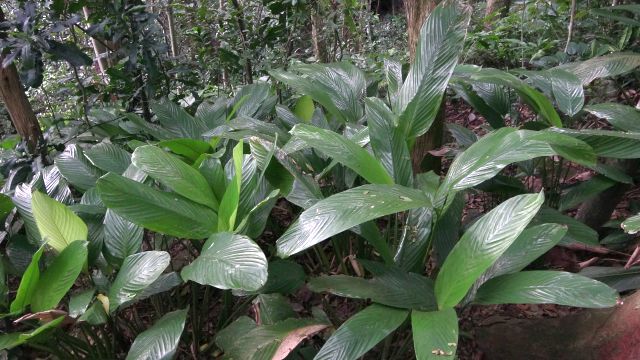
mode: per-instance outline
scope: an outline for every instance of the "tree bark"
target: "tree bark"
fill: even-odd
[[[101,77],[105,83],[108,83],[108,78],[106,72],[110,65],[108,58],[108,49],[99,41],[95,38],[91,36],[91,40],[95,58],[94,62],[97,63],[98,68]],[[91,13],[89,8],[85,6],[83,9],[83,14],[88,22]]]
[[[421,28],[424,22],[436,5],[436,1],[432,0],[405,0],[405,11],[407,22],[408,44],[410,62],[414,61],[417,42],[420,35]]]
[[[35,153],[40,145],[44,142],[40,126],[32,107],[25,93],[25,91],[20,81],[18,73],[14,64],[11,64],[4,68],[0,65],[0,91],[0,95],[8,111],[12,122],[17,132],[27,144],[29,152]],[[2,9],[0,7],[0,21],[4,21],[5,19]],[[4,56],[0,53],[0,64],[3,62]],[[4,33],[0,33],[0,38],[6,37]]]
[[[568,49],[573,37],[574,23],[577,5],[576,0],[571,0],[570,13],[570,21],[568,27],[568,32],[566,45],[564,51],[566,54],[568,51]]]

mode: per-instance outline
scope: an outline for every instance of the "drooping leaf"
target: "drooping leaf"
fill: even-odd
[[[127,360],[168,359],[173,358],[185,325],[187,310],[177,310],[166,314],[156,322],[148,329],[138,335],[131,346],[126,358]]]
[[[206,238],[215,230],[217,223],[217,215],[210,209],[202,205],[192,202],[177,195],[159,191],[145,185],[110,172],[99,180],[97,186],[101,198],[107,207],[133,223],[151,230],[183,238],[198,239]]]
[[[156,180],[182,196],[197,203],[207,206],[215,210],[218,209],[218,201],[212,191],[204,177],[196,170],[174,156],[155,146],[148,145],[136,148],[132,157],[132,163],[138,168],[143,171]]]
[[[14,300],[10,305],[10,312],[13,313],[22,312],[26,307],[26,306],[31,304],[35,290],[40,278],[39,262],[45,247],[43,246],[34,254],[29,265],[23,274]]]
[[[456,353],[458,340],[458,318],[456,312],[453,308],[447,308],[437,311],[426,312],[422,311],[412,311],[411,315],[411,319],[413,338],[416,357],[417,360],[438,360],[447,357],[454,357]]]
[[[565,272],[549,271],[527,271],[517,273],[500,276],[486,282],[478,291],[474,302],[481,304],[518,304],[522,303],[533,304],[544,304],[549,303],[570,306],[592,308],[603,308],[615,306],[618,299],[617,291],[598,281],[575,274]]]
[[[475,281],[485,271],[507,250],[537,213],[543,203],[544,194],[535,194],[519,195],[504,202],[485,215],[471,226],[465,233],[453,249],[443,264],[436,280],[435,287],[436,295],[440,309],[455,306],[462,300]]]
[[[168,291],[178,286],[184,282],[177,272],[172,272],[168,273],[164,273],[161,275],[152,283],[136,295],[132,300],[125,302],[121,305],[121,309],[130,305],[131,305],[155,295]]]
[[[65,248],[52,262],[41,275],[35,290],[30,309],[34,312],[49,310],[55,308],[72,286],[79,275],[87,259],[88,254],[87,241],[74,241]]]
[[[431,201],[423,192],[398,185],[365,185],[353,188],[319,201],[301,214],[298,219],[277,241],[278,253],[279,257],[286,257],[306,249],[334,235],[370,220],[383,216],[415,208],[431,206]]]
[[[579,272],[578,274],[601,282],[620,292],[637,289],[640,288],[640,267],[636,266],[626,269],[623,267],[597,266],[590,266]]]
[[[640,111],[633,107],[626,105],[615,103],[602,103],[598,104],[590,105],[584,108],[584,110],[600,118],[604,118],[612,125],[618,129],[625,131],[640,132]]]
[[[121,174],[127,170],[131,162],[131,155],[119,146],[109,143],[101,143],[91,147],[84,152],[85,156],[90,160],[93,165],[107,172],[113,172],[119,174]]]
[[[368,181],[375,184],[393,184],[393,179],[378,160],[372,155],[354,142],[339,134],[331,131],[304,124],[297,124],[291,131],[295,141],[299,141],[303,143],[308,147],[312,147],[322,152],[334,160],[339,162],[353,170]]]
[[[76,215],[64,205],[37,191],[32,194],[32,205],[34,217],[42,238],[53,248],[58,252],[63,251],[68,245],[77,240],[87,240],[88,230],[84,222]]]
[[[257,296],[253,303],[253,304],[258,306],[259,310],[260,322],[266,325],[271,325],[289,318],[294,318],[297,316],[287,298],[280,294],[274,293],[272,294],[262,294]]]
[[[538,213],[531,223],[533,225],[548,223],[552,223],[564,225],[569,229],[560,243],[563,244],[580,243],[590,245],[598,245],[598,233],[594,230],[585,224],[552,208],[547,207],[543,207]]]
[[[41,244],[41,239],[40,232],[36,223],[32,206],[32,192],[34,188],[32,185],[25,183],[21,183],[15,189],[14,194],[12,199],[14,204],[16,205],[17,212],[24,222],[24,225],[29,242],[33,244]]]
[[[323,276],[312,278],[308,284],[311,291],[318,292],[325,292],[344,297],[360,299],[370,299],[374,302],[393,307],[409,309],[415,309],[428,311],[437,309],[432,281],[415,273],[407,273],[399,269],[388,268],[383,275],[368,279],[343,275]]]
[[[565,211],[575,207],[587,200],[596,196],[602,192],[618,183],[604,176],[598,175],[600,176],[595,176],[570,188],[562,195],[558,209],[560,211]]]
[[[462,51],[467,29],[470,19],[470,11],[459,9],[455,3],[449,2],[436,7],[431,13],[422,27],[416,46],[415,59],[403,84],[398,93],[397,100],[393,107],[395,113],[400,116],[399,121],[400,128],[410,137],[417,137],[423,134],[429,129],[439,110],[444,92]]]
[[[267,282],[267,261],[264,254],[257,244],[246,236],[229,233],[216,233],[209,238],[203,247],[200,256],[182,270],[181,275],[184,280],[190,280],[201,284],[213,286],[222,289],[234,289],[252,291],[260,289]]]
[[[109,290],[108,296],[109,300],[109,311],[113,312],[122,304],[133,299],[137,295],[156,280],[168,266],[170,262],[170,258],[169,254],[163,251],[147,251],[128,256],[124,261],[120,269]]]
[[[65,151],[58,156],[55,160],[55,163],[61,173],[67,181],[81,190],[87,190],[94,187],[99,177],[103,175],[103,172],[91,164],[91,162],[85,157],[81,148],[75,144],[71,144],[66,147]]]
[[[605,157],[625,159],[631,159],[640,158],[640,133],[624,132],[607,130],[593,129],[584,129],[580,130],[566,129],[552,129],[552,131],[571,136],[581,140],[590,145],[598,156]]]
[[[361,119],[363,114],[361,101],[365,93],[366,83],[364,74],[352,64],[343,62],[331,64],[311,64],[299,65],[293,68],[302,74],[302,76],[293,73],[280,70],[272,70],[268,73],[276,79],[292,87],[300,93],[311,96],[314,100],[326,108],[336,118],[344,122],[355,122]]]
[[[403,323],[407,317],[409,311],[392,308],[381,305],[373,304],[354,315],[341,325],[326,342],[314,358],[314,360],[355,360],[359,358],[381,341]]]
[[[86,290],[71,296],[69,303],[69,316],[73,318],[77,318],[84,314],[87,310],[95,293],[95,288],[90,289]]]
[[[11,333],[0,335],[0,350],[10,349],[23,344],[44,336],[49,333],[50,330],[55,328],[59,326],[65,318],[63,315],[38,327],[30,332],[26,333]]]
[[[141,246],[143,238],[143,228],[125,219],[109,209],[104,218],[104,248],[109,257],[113,257],[118,265],[128,256],[138,252]]]
[[[587,60],[579,62],[574,62],[558,66],[553,69],[561,69],[574,74],[581,80],[584,86],[599,78],[610,77],[624,74],[640,66],[640,54],[627,52],[618,52],[611,54],[597,57]]]

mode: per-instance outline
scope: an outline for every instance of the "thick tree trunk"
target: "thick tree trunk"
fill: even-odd
[[[430,155],[429,151],[436,149],[442,145],[444,126],[444,109],[442,108],[427,133],[417,138],[412,149],[412,158],[413,170],[415,174],[421,173],[425,170],[432,170],[440,174],[441,166],[440,158]],[[415,59],[415,53],[422,26],[429,15],[436,5],[436,1],[432,0],[405,0],[405,9],[407,21],[408,41],[408,45],[410,60],[413,63]],[[444,107],[444,100],[442,104]]]
[[[542,318],[534,320],[516,319],[501,319],[493,325],[477,328],[476,333],[476,340],[486,359],[498,360],[517,359],[544,360],[548,359],[561,360],[640,360],[640,319],[638,315],[640,307],[640,291],[623,299],[625,304],[607,309],[584,309],[577,313],[559,318]]]
[[[416,46],[420,33],[421,28],[425,20],[431,12],[436,6],[436,0],[405,0],[405,10],[407,22],[408,45],[410,61],[413,62],[415,55]]]
[[[38,149],[39,145],[43,143],[43,138],[39,123],[22,85],[16,68],[13,63],[4,68],[0,65],[0,95],[9,113],[12,122],[17,132],[27,144],[29,151],[33,153]],[[0,22],[5,20],[4,14],[0,7]],[[0,53],[0,64],[3,62],[4,58]],[[0,38],[4,37],[4,34],[0,33]]]

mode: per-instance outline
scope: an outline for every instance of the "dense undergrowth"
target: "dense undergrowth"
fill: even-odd
[[[54,122],[48,129],[46,151],[34,157],[14,136],[3,140],[4,178],[0,206],[3,221],[0,311],[3,323],[0,347],[9,359],[42,355],[60,358],[124,359],[198,358],[263,359],[454,358],[460,335],[458,313],[471,305],[516,304],[554,304],[586,308],[614,307],[624,292],[637,288],[637,268],[630,253],[640,226],[638,216],[616,218],[596,228],[578,219],[583,205],[614,188],[632,189],[640,156],[640,112],[632,105],[639,100],[629,90],[638,84],[637,24],[630,24],[618,46],[575,42],[571,51],[542,55],[542,46],[521,43],[519,48],[491,38],[500,37],[519,14],[504,17],[490,30],[471,22],[471,9],[446,2],[435,9],[423,25],[413,62],[408,66],[388,58],[383,61],[354,59],[326,64],[298,62],[265,68],[265,76],[235,90],[232,96],[177,97],[150,101],[148,109],[136,105],[84,107],[81,120]],[[628,266],[613,266],[603,258],[573,271],[557,271],[541,265],[539,259],[554,247],[601,251]],[[416,168],[411,155],[437,123],[445,123],[450,143],[430,154],[443,159],[443,165],[433,169]],[[445,98],[470,106],[482,125],[472,129],[442,118],[441,107]],[[466,200],[479,194],[487,197],[485,211],[473,217],[465,207]],[[506,71],[478,61],[486,55],[509,68],[525,61],[532,66]],[[635,213],[637,205],[629,202],[624,214]],[[630,5],[622,11],[639,14],[639,7]]]

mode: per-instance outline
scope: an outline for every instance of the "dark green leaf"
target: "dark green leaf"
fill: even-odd
[[[453,308],[447,308],[442,310],[429,312],[417,311],[412,311],[411,316],[412,329],[415,352],[417,360],[438,360],[447,357],[454,357],[456,353],[458,340],[458,318],[456,312]]]
[[[172,359],[176,351],[181,336],[183,332],[187,314],[187,310],[177,310],[166,314],[151,327],[138,335],[131,346],[126,358],[128,360],[167,359]]]

